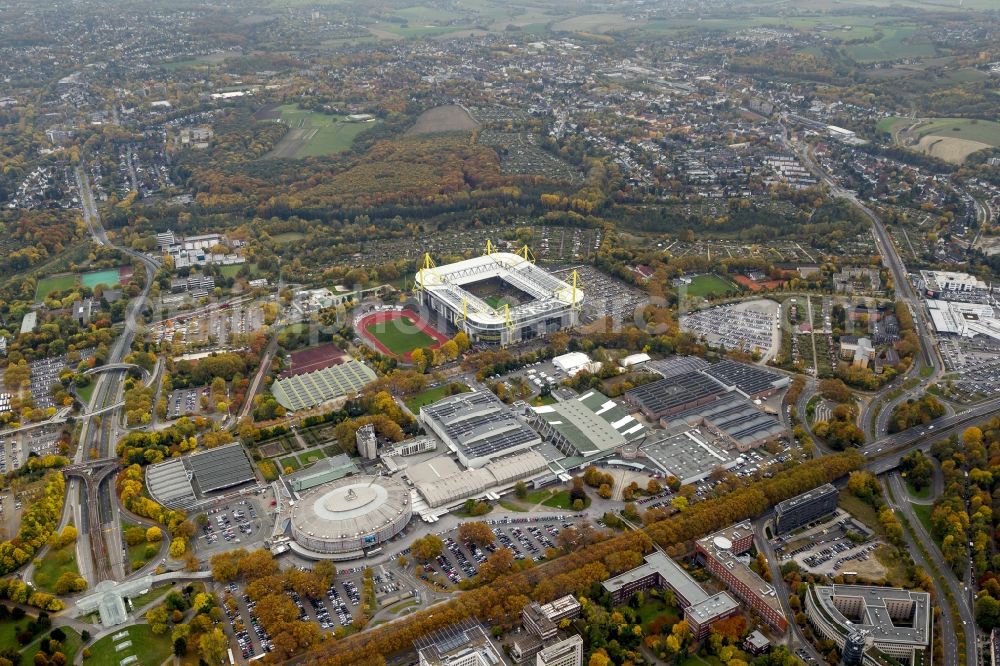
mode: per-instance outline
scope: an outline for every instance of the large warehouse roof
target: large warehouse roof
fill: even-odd
[[[645,427],[633,417],[629,415],[614,401],[597,391],[589,391],[577,398],[545,406],[533,407],[534,412],[578,451],[580,455],[588,456],[598,452],[612,450],[621,446],[627,442],[642,437],[645,433]]]
[[[515,448],[540,442],[539,436],[529,427],[518,419],[511,410],[490,391],[475,391],[447,397],[435,403],[420,408],[420,417],[450,446],[467,459],[489,457]]]
[[[724,393],[725,389],[713,379],[700,372],[688,372],[640,386],[630,390],[626,394],[629,399],[637,404],[651,418],[658,418],[690,405]]]
[[[535,475],[547,469],[547,461],[538,451],[529,451],[496,460],[479,469],[460,470],[444,456],[438,456],[407,472],[416,488],[431,507],[436,507],[455,501],[477,495],[496,486],[500,486]]]
[[[256,477],[252,466],[243,447],[240,443],[235,443],[198,453],[183,458],[186,466],[192,473],[199,489],[204,493],[211,492],[254,481]]]
[[[461,286],[491,278],[499,278],[531,296],[532,300],[510,308],[510,317],[516,321],[530,318],[554,309],[582,304],[584,295],[580,289],[576,289],[516,254],[501,252],[492,253],[442,266],[420,269],[415,278],[415,283],[447,302],[456,312],[467,312],[468,318],[480,326],[501,327],[506,324],[506,313],[491,306]]]
[[[275,381],[272,390],[276,400],[285,408],[292,411],[309,408],[327,401],[358,392],[366,385],[376,379],[376,374],[362,362],[353,359],[342,364],[324,368],[315,371],[289,377]]]
[[[731,393],[715,401],[682,412],[671,417],[671,421],[682,420],[692,425],[699,423],[703,420],[711,424],[715,429],[724,433],[739,445],[751,446],[758,442],[779,436],[785,432],[785,428],[775,415],[766,413],[755,406],[749,399],[738,393]]]
[[[731,360],[725,360],[704,368],[703,372],[728,387],[733,387],[751,397],[789,385],[789,378],[774,372],[760,367]]]

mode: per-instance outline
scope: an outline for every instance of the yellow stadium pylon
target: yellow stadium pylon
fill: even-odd
[[[572,283],[571,306],[574,309],[580,309],[577,299],[578,274],[577,270],[573,270],[571,275],[572,277]]]
[[[498,251],[497,247],[492,243],[491,239],[487,239],[484,256],[489,256]]]
[[[535,264],[535,257],[526,243],[517,254],[525,260]]]
[[[423,265],[422,269],[419,272],[419,287],[422,291],[425,285],[424,282],[424,273],[436,267],[429,253],[425,253]]]

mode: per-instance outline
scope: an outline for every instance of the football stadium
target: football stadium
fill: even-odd
[[[435,267],[427,256],[424,265],[414,277],[421,304],[468,335],[473,344],[505,345],[541,336],[576,325],[585,294],[574,284],[568,284],[538,267],[525,256],[492,250],[491,244],[483,256]]]

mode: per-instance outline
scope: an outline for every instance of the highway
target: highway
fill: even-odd
[[[120,528],[118,499],[114,492],[114,475],[110,475],[99,484],[79,484],[78,503],[81,508],[81,533],[86,535],[77,551],[79,559],[89,558],[91,564],[80,569],[90,574],[88,581],[91,586],[102,580],[122,580],[127,572],[122,556],[123,540]],[[116,445],[123,430],[122,393],[126,367],[98,374],[95,389],[82,424],[75,462],[114,457]],[[123,327],[110,350],[106,361],[108,365],[122,364],[130,349],[136,333],[138,316],[147,303],[153,277],[160,266],[159,261],[129,248],[116,245],[109,239],[102,224],[85,168],[81,166],[75,171],[84,220],[95,243],[114,248],[145,265],[147,277],[142,291],[127,309]],[[102,414],[95,419],[94,413]]]
[[[892,498],[907,498],[907,492],[898,474],[894,473],[887,477],[893,493],[886,493],[887,501],[894,512],[904,515],[914,531],[912,537],[908,530],[903,529],[903,537],[915,562],[931,576],[937,589],[935,595],[935,601],[941,610],[940,619],[934,633],[941,638],[945,664],[958,664],[958,648],[955,628],[949,601],[941,587],[942,582],[951,589],[955,599],[960,601],[958,610],[965,629],[967,664],[973,666],[978,665],[978,654],[976,643],[975,625],[971,610],[961,600],[968,600],[960,591],[956,592],[957,582],[933,541],[926,533],[908,502]],[[914,542],[914,535],[924,543],[941,576],[936,576],[921,552]]]

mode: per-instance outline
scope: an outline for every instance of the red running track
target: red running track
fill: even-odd
[[[367,330],[370,325],[382,325],[394,320],[408,317],[413,323],[412,325],[435,340],[435,344],[431,345],[431,349],[436,349],[449,340],[446,336],[433,327],[416,313],[408,309],[400,311],[395,310],[374,312],[361,318],[355,328],[357,333],[372,343],[374,347],[383,354],[392,357],[399,357],[392,352],[379,340]],[[410,360],[412,352],[408,352],[404,355],[405,359]]]

